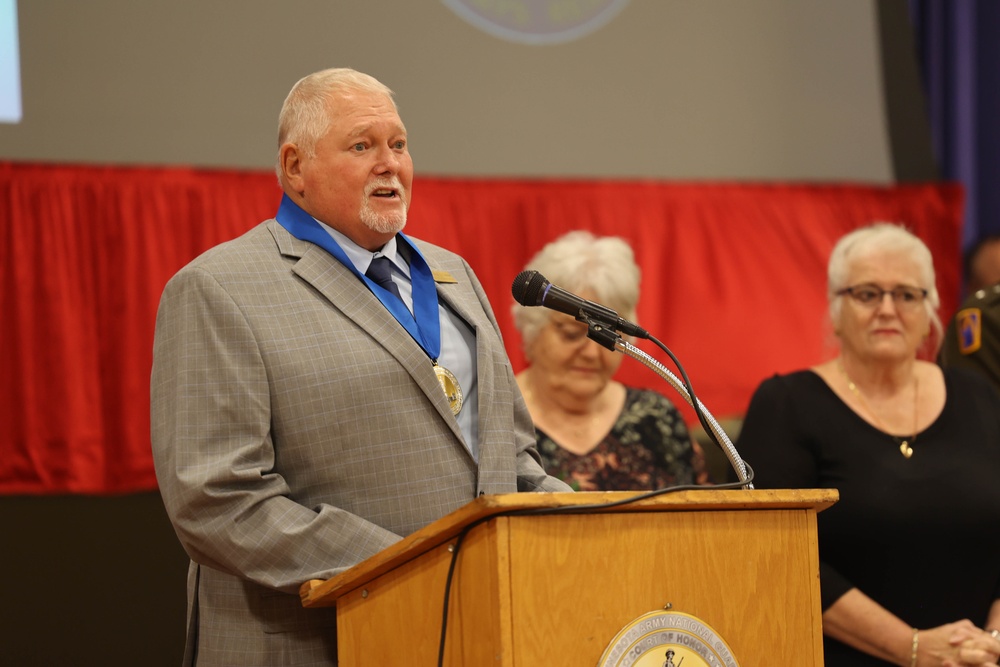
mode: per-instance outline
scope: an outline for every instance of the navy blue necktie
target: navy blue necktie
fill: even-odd
[[[373,259],[365,275],[378,285],[402,300],[398,287],[391,277],[392,271],[392,262],[386,256],[378,256]]]

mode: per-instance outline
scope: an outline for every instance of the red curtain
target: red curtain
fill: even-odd
[[[951,183],[900,186],[749,184],[483,180],[417,177],[407,233],[443,245],[465,256],[481,278],[500,322],[516,370],[524,366],[520,341],[509,316],[511,280],[542,245],[573,228],[624,237],[633,244],[643,275],[638,321],[680,358],[701,401],[718,417],[741,415],[754,388],[764,377],[813,364],[830,355],[825,324],[825,261],[834,242],[843,233],[874,220],[902,221],[925,240],[935,255],[943,317],[955,311],[959,289],[962,191]],[[148,385],[155,314],[160,293],[167,279],[194,256],[274,215],[281,194],[272,173],[161,168],[86,167],[0,163],[0,425],[0,494],[117,493],[156,488],[149,447]],[[666,384],[638,362],[626,359],[618,378],[630,384],[657,388],[682,403]],[[676,370],[656,348],[645,342],[640,347]]]

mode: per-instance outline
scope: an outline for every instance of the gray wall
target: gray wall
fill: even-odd
[[[0,159],[268,168],[273,160],[277,111],[290,86],[304,74],[329,66],[351,66],[373,74],[394,89],[408,128],[418,173],[438,175],[623,177],[630,178],[889,182],[892,178],[881,77],[875,0],[631,0],[608,24],[581,39],[560,44],[531,45],[502,40],[467,23],[440,0],[292,0],[156,0],[23,0],[19,3],[24,121],[18,125],[0,125]],[[595,0],[548,0],[548,5],[584,12]],[[518,7],[528,0],[463,1],[481,6]]]

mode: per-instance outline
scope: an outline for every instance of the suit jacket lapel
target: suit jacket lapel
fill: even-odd
[[[312,243],[295,238],[275,221],[268,225],[282,255],[300,258],[293,266],[293,272],[316,289],[347,317],[372,336],[375,341],[389,352],[411,376],[460,441],[464,439],[426,354],[405,329],[352,272],[326,251]]]

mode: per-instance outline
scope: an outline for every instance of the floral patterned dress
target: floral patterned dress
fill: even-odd
[[[670,486],[710,483],[702,450],[692,439],[680,413],[670,401],[656,391],[627,388],[625,404],[612,429],[592,451],[580,456],[562,448],[548,435],[536,427],[536,443],[546,471],[581,491],[620,490],[654,490]]]

